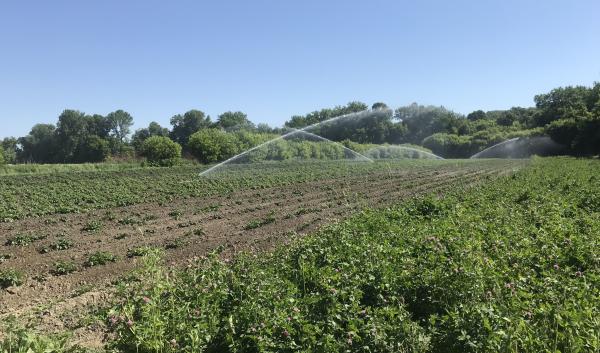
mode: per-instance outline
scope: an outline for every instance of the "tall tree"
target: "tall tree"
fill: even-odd
[[[110,129],[110,136],[114,138],[119,142],[124,143],[126,139],[130,132],[130,129],[133,123],[133,117],[127,112],[122,110],[118,110],[110,113],[106,117],[108,121]]]
[[[110,135],[112,127],[112,123],[108,118],[98,114],[96,114],[87,117],[88,123],[88,134],[95,135],[103,139],[108,139]]]
[[[222,128],[227,131],[246,130],[250,130],[255,129],[255,125],[248,119],[246,114],[240,111],[234,112],[228,111],[218,116],[215,126]]]
[[[56,132],[56,137],[58,146],[57,161],[66,163],[75,161],[76,157],[75,155],[79,147],[84,141],[88,135],[88,120],[83,112],[72,110],[65,110],[59,117]]]
[[[1,148],[4,154],[5,163],[14,164],[17,162],[18,143],[18,139],[13,137],[7,137],[2,140],[1,144]]]
[[[148,127],[136,130],[132,137],[131,143],[137,152],[142,152],[142,147],[145,140],[153,136],[168,137],[169,135],[169,131],[167,128],[163,128],[161,125],[156,122],[151,122]]]
[[[176,115],[171,118],[170,122],[172,126],[171,137],[173,140],[183,146],[186,146],[190,136],[201,129],[208,128],[211,126],[211,120],[209,116],[206,116],[204,112],[197,110],[191,110],[182,115]]]
[[[57,144],[55,132],[56,128],[53,124],[37,124],[32,127],[30,132],[27,136],[19,138],[17,142],[21,145],[21,149],[18,153],[17,159],[21,162],[51,163],[57,161]]]

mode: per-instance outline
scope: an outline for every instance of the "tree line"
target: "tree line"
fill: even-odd
[[[25,137],[5,137],[1,142],[0,163],[73,163],[100,162],[109,159],[129,159],[145,156],[151,164],[170,165],[177,163],[181,155],[195,158],[204,163],[217,162],[288,131],[320,123],[341,115],[365,111],[370,107],[363,102],[351,102],[343,106],[338,106],[291,117],[282,128],[272,128],[265,124],[254,125],[243,112],[224,112],[214,121],[201,110],[193,110],[171,117],[169,129],[155,122],[132,133],[133,117],[126,111],[118,110],[105,115],[89,115],[76,110],[65,110],[59,115],[57,124],[37,123]],[[347,118],[332,121],[311,128],[311,132],[333,141],[364,144],[410,144],[424,147],[445,158],[466,158],[486,148],[510,138],[545,135],[565,146],[565,153],[581,156],[598,155],[600,151],[600,82],[589,87],[575,86],[560,87],[534,97],[535,107],[514,107],[507,110],[487,111],[477,110],[465,116],[440,106],[423,106],[415,103],[392,110],[384,103],[379,102],[372,105],[369,113],[352,115]],[[283,155],[298,156],[294,153],[283,151]]]

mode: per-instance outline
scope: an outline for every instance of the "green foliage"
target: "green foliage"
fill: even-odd
[[[142,155],[146,157],[150,165],[157,166],[173,166],[179,163],[181,156],[181,146],[167,137],[161,136],[152,136],[145,140],[142,145]]]
[[[157,136],[168,137],[169,135],[169,131],[167,128],[163,128],[161,125],[156,122],[151,122],[147,128],[139,129],[133,134],[132,139],[132,145],[138,153],[142,153],[142,146],[144,141],[148,138],[153,136]]]
[[[146,246],[139,246],[141,247],[136,247],[128,250],[127,253],[127,257],[131,258],[134,257],[139,257],[147,255],[155,251],[156,249],[152,247]]]
[[[209,128],[212,124],[209,116],[205,116],[204,112],[197,110],[191,110],[182,115],[176,115],[171,118],[170,122],[173,127],[170,136],[174,141],[187,148],[188,139],[193,134],[199,130]]]
[[[66,334],[52,335],[48,336],[39,334],[15,324],[14,318],[8,318],[2,325],[3,336],[0,340],[0,353],[82,353],[87,351],[77,346],[68,345],[68,340],[71,335]]]
[[[132,116],[128,113],[122,110],[118,110],[108,114],[105,119],[109,128],[110,134],[113,138],[123,144],[130,132],[130,129],[133,124],[133,120]]]
[[[53,264],[53,268],[51,271],[51,273],[57,276],[66,275],[75,272],[78,268],[76,264],[71,261],[64,261],[60,260],[62,261],[58,261]]]
[[[116,256],[108,252],[102,251],[97,251],[90,255],[87,260],[85,264],[88,267],[103,265],[107,264],[111,262],[115,262],[118,258]]]
[[[219,129],[212,128],[200,130],[189,137],[188,147],[191,153],[202,163],[211,163],[227,159],[238,153],[235,135],[231,134]]]
[[[4,157],[4,152],[2,148],[0,148],[0,165],[4,165],[6,162],[5,158]]]
[[[74,242],[68,239],[62,238],[56,241],[49,246],[53,250],[58,250],[56,251],[62,250],[66,250],[71,248],[74,246]]]
[[[229,111],[219,115],[216,124],[215,122],[216,127],[222,128],[227,131],[248,130],[253,130],[255,127],[253,123],[248,119],[246,114],[240,111],[234,112]]]
[[[248,167],[241,170],[232,166],[224,169],[227,173],[220,174],[218,179],[208,178],[198,178],[199,166],[190,165],[167,168],[130,168],[127,164],[122,170],[107,164],[106,171],[102,165],[83,165],[85,173],[78,172],[80,167],[61,166],[57,169],[36,167],[32,169],[33,174],[21,174],[0,176],[0,195],[4,195],[4,202],[0,202],[0,222],[51,214],[69,213],[124,206],[149,202],[168,202],[175,197],[202,197],[225,194],[241,188],[264,188],[332,178],[342,178],[348,175],[379,172],[390,169],[439,166],[448,163],[476,163],[481,166],[494,165],[495,161],[414,161],[410,160],[390,161],[383,163],[345,163],[310,160],[302,163],[295,162],[267,163]],[[314,153],[320,152],[315,146]],[[505,162],[497,161],[501,165]]]
[[[32,234],[18,234],[8,238],[6,241],[5,245],[10,246],[20,246],[22,247],[27,246],[39,240],[46,238],[46,236],[37,234],[30,233]]]
[[[88,222],[87,222],[82,229],[82,230],[87,232],[94,233],[98,232],[102,229],[104,225],[101,221],[97,220],[92,220]]]
[[[270,212],[265,218],[252,220],[244,227],[244,229],[249,230],[258,228],[268,224],[270,224],[276,221],[276,219],[274,215],[274,212]]]
[[[118,338],[118,347],[126,351],[227,351],[246,352],[269,351],[398,351],[489,352],[509,351],[548,352],[591,352],[600,350],[598,300],[600,296],[600,281],[598,247],[600,194],[596,180],[600,169],[598,161],[562,159],[535,159],[530,168],[467,192],[459,190],[443,199],[429,197],[406,202],[391,209],[366,211],[350,219],[298,240],[269,254],[240,256],[229,262],[221,261],[217,253],[182,270],[166,270],[157,254],[150,253],[136,279],[121,289],[123,301],[109,313],[108,321]]]
[[[0,289],[1,289],[13,286],[19,286],[23,284],[25,279],[25,276],[23,272],[13,269],[7,268],[9,269],[0,269]]]

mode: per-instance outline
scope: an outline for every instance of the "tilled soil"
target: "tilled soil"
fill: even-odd
[[[506,165],[480,166],[470,165],[456,166],[452,165],[372,173],[256,190],[242,190],[225,195],[202,198],[179,199],[167,204],[151,203],[94,211],[83,214],[54,215],[0,224],[0,255],[10,256],[0,264],[0,268],[13,268],[27,273],[25,285],[0,290],[0,320],[10,315],[16,315],[46,331],[69,329],[76,331],[76,339],[87,346],[101,345],[101,331],[90,325],[89,311],[106,304],[111,294],[110,284],[134,268],[139,258],[134,256],[132,250],[142,246],[165,248],[166,260],[174,267],[195,256],[203,255],[219,247],[225,247],[225,257],[240,251],[262,251],[284,243],[299,235],[313,231],[322,225],[344,218],[365,207],[382,207],[416,195],[443,192],[456,187],[468,186],[511,171],[519,164],[507,161]],[[117,260],[106,265],[90,266],[86,263],[89,256],[99,250],[116,256]],[[8,245],[9,240],[20,235],[35,235],[43,238],[25,246]],[[77,267],[77,271],[64,275],[55,274],[57,261],[73,262]],[[70,249],[57,250],[52,247],[61,239],[73,244]]]

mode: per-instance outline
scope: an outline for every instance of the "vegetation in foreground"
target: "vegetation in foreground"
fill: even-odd
[[[559,159],[537,160],[526,170],[469,192],[458,192],[443,199],[428,198],[411,201],[392,209],[367,211],[347,221],[300,240],[293,245],[267,256],[242,256],[230,262],[219,260],[217,255],[195,261],[185,271],[171,271],[162,266],[156,253],[149,255],[136,280],[123,287],[124,301],[109,314],[108,322],[118,335],[117,348],[130,352],[208,351],[255,352],[408,351],[463,352],[467,351],[590,352],[600,350],[600,299],[599,276],[600,192],[597,179],[600,171],[599,161]]]

